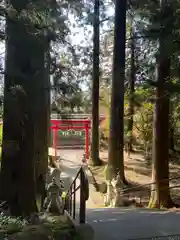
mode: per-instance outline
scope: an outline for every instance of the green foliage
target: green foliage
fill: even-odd
[[[99,105],[100,111],[103,111],[106,115],[105,121],[104,119],[100,126],[100,131],[103,132],[103,136],[106,138],[110,137],[109,136],[109,132],[110,116],[110,94],[108,89],[104,87],[101,87],[100,92],[100,104],[99,102],[100,106]]]
[[[152,142],[153,126],[153,107],[154,107],[152,103],[144,102],[142,105],[136,112],[134,116],[134,128],[136,129],[137,133],[137,141],[139,137],[139,143],[142,143],[146,149],[147,145],[148,145]]]
[[[23,239],[27,240],[38,239],[55,239],[53,240],[60,239],[78,239],[77,234],[74,230],[69,224],[64,217],[65,216],[52,216],[46,215],[48,216],[39,223],[41,224],[29,224],[24,220],[17,218],[8,217],[1,214],[0,217],[0,229],[2,234],[3,232],[3,239]]]
[[[103,122],[101,124],[100,129],[103,133],[104,137],[107,138],[109,137],[109,128],[110,120],[110,116],[107,112],[105,120],[103,120]]]
[[[50,27],[52,24],[49,12],[45,8],[45,7],[39,4],[37,6],[37,4],[35,5],[31,3],[32,4],[29,4],[27,8],[22,10],[18,16],[18,19],[22,21],[23,20],[27,24],[31,25],[36,26],[37,29],[40,29]]]
[[[23,228],[27,223],[26,221],[21,219],[22,218],[14,218],[9,216],[5,216],[2,212],[0,215],[0,229],[4,230],[8,233],[10,234],[21,231]]]
[[[135,105],[134,107],[135,111],[134,118],[134,123],[132,135],[133,141],[134,143],[142,145],[146,150],[152,142],[152,137],[153,131],[152,133],[153,125],[153,111],[154,105],[150,102],[152,94],[150,90],[148,89],[139,87],[136,91],[134,97],[135,101]],[[107,94],[103,95],[102,93],[101,104],[105,106],[106,106],[107,111],[106,118],[101,124],[100,129],[106,139],[108,139],[109,135],[110,113],[109,104],[107,100],[108,99]],[[128,133],[126,129],[127,121],[127,117],[126,117],[128,106],[128,99],[126,94],[125,99],[125,106],[124,104],[125,112],[124,124],[125,122],[124,130],[124,134],[126,140],[131,134],[132,133]]]

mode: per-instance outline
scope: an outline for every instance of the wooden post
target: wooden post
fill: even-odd
[[[53,142],[52,147],[54,150],[56,140],[55,139],[55,135],[56,129],[54,128],[52,129],[53,137]]]
[[[53,131],[53,148],[55,155],[55,160],[57,156],[57,130],[58,132],[57,126]]]
[[[89,125],[90,124],[86,123],[85,128],[85,152],[86,160],[90,159],[89,158]]]

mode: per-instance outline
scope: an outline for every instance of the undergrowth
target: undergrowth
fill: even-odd
[[[2,212],[0,215],[0,228],[1,230],[5,230],[8,234],[10,234],[21,231],[26,224],[27,226],[27,221],[24,221],[26,220],[20,218],[16,218],[4,215]]]

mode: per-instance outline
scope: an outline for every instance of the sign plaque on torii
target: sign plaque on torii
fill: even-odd
[[[70,130],[79,131],[85,131],[85,154],[86,160],[89,159],[89,130],[91,126],[91,120],[89,119],[51,119],[51,124],[50,129],[52,130],[53,134],[53,147],[54,151],[55,151],[53,155],[57,156],[57,144],[58,132],[59,130],[66,131]]]

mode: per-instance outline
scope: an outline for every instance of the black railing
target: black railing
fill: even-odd
[[[78,213],[77,208],[77,204],[79,204],[79,223],[85,223],[86,221],[86,201],[88,200],[89,196],[89,185],[87,175],[83,167],[81,167],[78,172],[75,178],[69,188],[66,195],[65,200],[65,209],[71,216],[75,221]],[[79,189],[80,191],[80,198],[78,203],[76,200],[76,194]],[[81,180],[80,181],[80,183],[77,187],[77,179]]]

